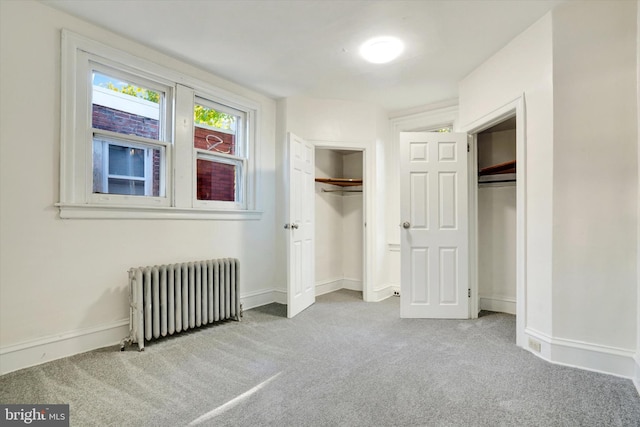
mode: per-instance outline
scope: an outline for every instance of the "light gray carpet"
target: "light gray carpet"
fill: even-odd
[[[285,306],[275,304],[247,311],[242,322],[229,322],[146,344],[144,353],[131,348],[122,353],[111,347],[0,376],[0,403],[70,403],[72,426],[544,426],[640,426],[640,398],[630,380],[550,364],[515,346],[515,317],[506,314],[488,313],[476,320],[447,320],[399,319],[399,298],[391,298],[379,303],[364,303],[357,292],[340,291],[317,298],[317,303],[293,319],[285,319]]]

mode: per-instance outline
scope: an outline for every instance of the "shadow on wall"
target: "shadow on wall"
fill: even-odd
[[[95,301],[87,308],[85,316],[80,325],[90,325],[89,328],[103,326],[104,319],[110,319],[109,322],[112,323],[120,322],[124,320],[129,320],[129,295],[128,272],[124,271],[122,275],[122,281],[119,281],[118,286],[108,289]]]

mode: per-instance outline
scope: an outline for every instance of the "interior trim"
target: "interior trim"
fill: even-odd
[[[638,367],[636,359],[634,362],[634,350],[625,349],[594,344],[581,341],[550,337],[527,327],[525,334],[528,340],[528,345],[524,348],[546,361],[559,365],[568,366],[630,379],[633,379]],[[540,346],[540,352],[535,347],[537,342]]]

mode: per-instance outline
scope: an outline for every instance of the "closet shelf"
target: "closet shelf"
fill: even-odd
[[[516,172],[516,160],[506,162],[486,167],[479,170],[478,175],[480,176],[500,174],[507,174]]]
[[[352,186],[362,186],[362,179],[340,178],[315,178],[316,183],[317,182],[335,185],[343,187]]]

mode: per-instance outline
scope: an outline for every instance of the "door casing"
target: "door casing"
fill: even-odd
[[[470,312],[470,318],[477,318],[479,309],[478,262],[478,206],[477,145],[477,137],[479,133],[511,117],[516,117],[516,223],[516,345],[525,348],[526,307],[526,156],[525,99],[523,94],[517,98],[477,120],[463,127],[462,131],[470,135],[470,155],[468,164],[469,192],[469,284],[471,291]]]

